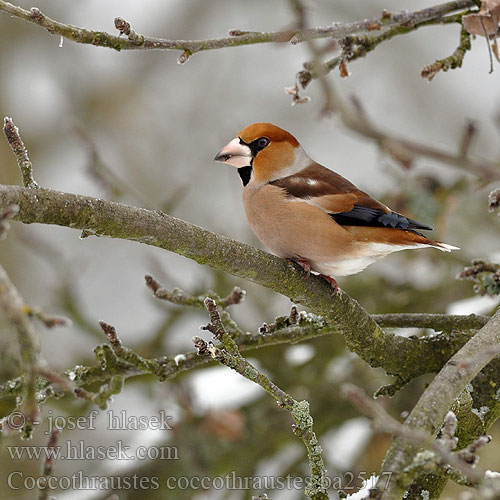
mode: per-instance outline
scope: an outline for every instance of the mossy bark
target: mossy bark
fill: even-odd
[[[167,214],[85,196],[44,189],[30,190],[23,187],[0,185],[0,211],[17,204],[21,209],[16,219],[26,223],[53,224],[83,230],[90,234],[130,240],[159,247],[272,289],[311,309],[329,322],[333,331],[344,336],[349,348],[373,367],[383,367],[387,373],[408,380],[425,373],[438,371],[444,364],[469,338],[471,334],[461,332],[425,339],[410,339],[384,331],[358,303],[344,292],[334,295],[330,286],[322,279],[315,276],[306,277],[305,273],[295,264],[221,235],[216,234]]]

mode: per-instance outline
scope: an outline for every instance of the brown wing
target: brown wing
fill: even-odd
[[[360,190],[353,184],[340,175],[314,162],[311,166],[304,169],[299,173],[282,178],[270,183],[284,189],[290,197],[300,198],[320,207],[329,212],[334,213],[346,212],[352,210],[355,204],[381,210],[386,213],[390,213],[390,209],[370,196],[366,193]]]
[[[300,199],[325,210],[339,225],[360,226],[387,227],[411,230],[417,229],[432,230],[430,226],[418,222],[392,211],[386,206],[359,189],[345,178],[338,174],[318,164],[314,163],[300,172],[269,183],[285,190],[288,197]]]

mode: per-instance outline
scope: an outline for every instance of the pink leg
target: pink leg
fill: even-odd
[[[299,258],[301,259],[294,260],[292,261],[298,264],[307,274],[308,278],[310,276],[311,268],[309,262],[305,259]]]
[[[331,286],[333,288],[334,292],[335,295],[339,290],[337,282],[333,277],[327,275],[321,274],[319,274],[319,276],[326,280]]]

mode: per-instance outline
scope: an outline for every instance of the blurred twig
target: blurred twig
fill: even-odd
[[[102,159],[98,151],[96,144],[86,131],[82,125],[75,123],[74,128],[75,132],[86,145],[89,153],[88,171],[93,178],[103,186],[107,193],[113,198],[120,197],[124,194],[128,194],[143,206],[152,210],[156,207],[152,205],[145,195],[133,185],[125,181],[112,170]]]
[[[0,264],[0,307],[4,312],[7,319],[13,324],[17,331],[21,357],[23,361],[25,371],[24,380],[26,392],[25,393],[24,407],[25,421],[23,426],[24,436],[31,436],[32,426],[37,419],[39,414],[38,405],[36,399],[36,377],[40,359],[40,345],[38,333],[36,332],[26,311],[26,306],[22,298],[2,266]]]
[[[19,206],[15,205],[6,208],[0,215],[0,240],[5,239],[10,228],[9,220],[15,217],[19,212]]]
[[[457,443],[455,432],[457,420],[452,412],[447,413],[443,435],[440,439],[435,439],[433,435],[423,431],[408,428],[389,415],[382,406],[367,396],[363,390],[352,384],[345,384],[342,389],[346,397],[362,411],[373,419],[375,428],[380,431],[390,433],[416,444],[420,448],[431,450],[435,456],[431,455],[426,457],[420,456],[413,466],[419,461],[418,465],[422,467],[425,462],[431,463],[435,461],[436,457],[460,471],[464,476],[475,482],[479,481],[483,476],[484,472],[472,468],[470,460],[466,460],[463,450],[457,453],[453,453]],[[477,459],[475,451],[470,453]],[[434,466],[441,466],[440,460]]]
[[[478,260],[473,260],[471,265],[458,274],[457,278],[471,280],[475,283],[473,287],[474,292],[480,295],[487,295],[494,296],[500,294],[500,264]]]
[[[46,456],[43,469],[43,474],[38,483],[39,485],[39,493],[38,500],[48,500],[51,489],[48,485],[49,478],[53,475],[54,462],[56,455],[55,451],[58,443],[60,431],[58,429],[54,429],[50,434],[46,449]]]
[[[319,78],[324,96],[323,113],[336,112],[339,116],[344,126],[377,143],[381,150],[386,151],[406,168],[411,167],[413,161],[420,156],[432,158],[470,173],[478,175],[483,182],[487,183],[500,178],[500,163],[495,163],[480,159],[473,159],[466,155],[460,144],[456,155],[427,145],[402,138],[384,131],[379,126],[378,122],[370,120],[363,108],[360,101],[354,96],[347,100],[340,93],[336,85],[331,79],[327,80],[326,75],[331,68],[321,60],[321,52],[312,38],[306,35],[305,37],[313,57],[313,61],[307,64],[310,69],[299,73],[296,87],[289,91],[293,96],[294,102],[301,101],[298,89],[299,84],[306,87],[313,77]],[[307,34],[307,27],[306,11],[300,0],[289,0],[296,11],[298,29]],[[335,66],[341,61],[336,59]],[[385,33],[379,36],[385,37]]]

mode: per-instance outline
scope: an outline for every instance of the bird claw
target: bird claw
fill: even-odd
[[[304,259],[298,259],[292,261],[294,262],[300,266],[307,274],[307,277],[309,277],[311,273],[311,267],[308,261]]]
[[[338,294],[341,295],[341,290],[339,289],[337,281],[332,277],[327,275],[321,274],[319,274],[319,276],[326,280],[329,283],[333,290],[334,295]]]
[[[333,277],[322,274],[317,275],[325,279],[329,283],[333,290],[334,295],[338,294],[341,295],[342,293],[338,286],[337,281]],[[309,262],[305,259],[291,260],[299,265],[307,274],[307,277],[309,277],[311,273],[311,267]]]

